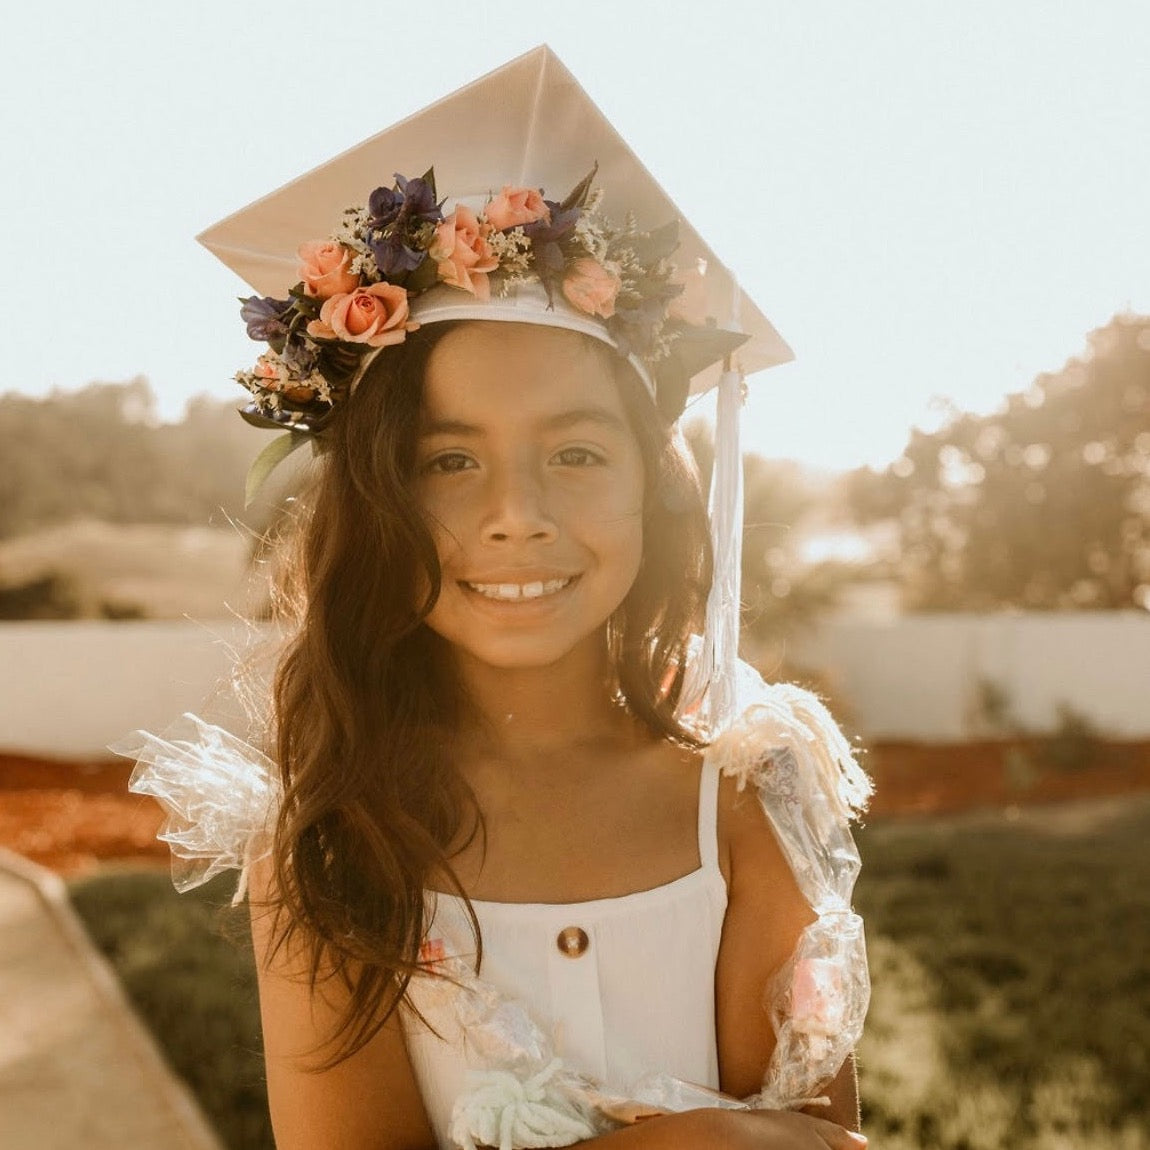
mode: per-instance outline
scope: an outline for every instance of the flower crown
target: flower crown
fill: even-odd
[[[365,207],[349,207],[330,238],[303,243],[298,250],[300,280],[283,299],[254,296],[240,301],[249,337],[269,345],[252,369],[234,376],[253,397],[240,413],[251,425],[291,430],[290,443],[269,444],[249,473],[248,500],[268,471],[294,447],[320,433],[350,391],[366,354],[401,342],[420,325],[411,316],[411,300],[443,284],[485,302],[530,281],[541,283],[550,307],[560,294],[575,312],[602,324],[620,355],[638,357],[653,380],[658,407],[670,421],[681,415],[692,375],[735,349],[746,337],[720,329],[691,310],[702,297],[700,274],[677,281],[670,255],[678,245],[677,220],[653,231],[640,231],[631,217],[618,227],[600,213],[601,191],[592,187],[597,165],[561,202],[545,199],[541,189],[507,185],[477,212],[460,201],[448,215],[437,195],[433,168],[417,179],[395,175],[395,186],[374,189]]]

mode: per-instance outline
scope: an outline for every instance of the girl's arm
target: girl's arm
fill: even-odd
[[[858,1150],[866,1145],[866,1139],[830,1121],[793,1112],[771,1111],[738,1111],[702,1109],[642,1121],[609,1134],[578,1145],[589,1150]]]
[[[290,955],[284,947],[272,958],[268,958],[273,914],[262,905],[273,892],[270,860],[252,866],[249,887],[270,1109],[277,1150],[436,1150],[436,1145],[406,1049],[398,1016],[394,1016],[364,1048],[332,1069],[316,1072],[309,1069],[330,1052],[324,1043],[333,1034],[338,1015],[335,984],[319,985],[313,994],[308,984],[305,961],[297,948]]]
[[[721,1089],[726,1093],[742,1098],[759,1091],[776,1042],[763,997],[771,979],[793,953],[801,931],[816,918],[802,894],[759,801],[751,787],[739,794],[733,779],[721,779],[719,797],[719,828],[720,860],[728,884],[728,902],[716,971],[716,1011]],[[832,1105],[810,1108],[808,1112],[856,1131],[860,1127],[854,1059],[850,1058],[826,1091]]]

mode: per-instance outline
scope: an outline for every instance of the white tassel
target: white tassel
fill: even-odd
[[[734,718],[737,702],[736,686],[740,622],[743,515],[743,470],[740,441],[740,410],[743,400],[743,379],[738,371],[725,371],[719,381],[714,458],[709,504],[714,566],[701,645],[689,664],[678,714],[703,728],[713,738]]]

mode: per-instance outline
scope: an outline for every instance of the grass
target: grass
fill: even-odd
[[[236,878],[225,875],[186,895],[177,895],[167,874],[154,871],[111,871],[69,884],[72,901],[99,949],[110,959],[129,997],[160,1044],[173,1068],[189,1085],[229,1150],[271,1150],[274,1146],[267,1110],[256,985],[246,910],[232,911],[228,905]]]
[[[1024,816],[1013,824],[985,817],[873,825],[858,834],[865,865],[856,903],[867,919],[874,991],[868,1026],[859,1054],[865,1127],[874,1145],[895,1150],[1150,1150],[1150,852],[1150,803],[1141,798],[1112,804],[1093,819],[1057,811]],[[110,873],[72,884],[74,903],[178,1070],[189,1082],[231,1150],[261,1150],[273,1146],[264,1109],[255,992],[249,952],[221,937],[221,915],[232,886],[225,880],[190,896],[176,896],[162,874]],[[231,920],[233,935],[243,933],[243,917]]]
[[[1074,823],[1056,811],[1029,816],[1022,825],[975,819],[940,820],[932,824],[874,826],[859,834],[865,866],[856,901],[868,924],[874,996],[860,1055],[865,1128],[884,1148],[939,1147],[945,1150],[1102,1150],[1150,1148],[1150,851],[1150,804],[1140,797],[1108,804],[1106,817]]]

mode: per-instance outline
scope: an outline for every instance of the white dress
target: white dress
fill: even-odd
[[[440,1145],[498,1145],[504,1150],[570,1145],[622,1121],[619,1102],[662,1111],[716,1104],[683,1084],[718,1086],[713,978],[728,895],[717,860],[716,799],[720,774],[756,795],[815,919],[803,932],[765,1002],[778,1041],[760,1092],[741,1105],[791,1109],[815,1102],[860,1038],[870,994],[863,923],[850,905],[860,861],[849,823],[865,806],[872,785],[853,759],[852,748],[817,697],[789,684],[765,684],[753,669],[741,665],[735,716],[706,747],[700,781],[698,870],[662,886],[617,898],[567,904],[473,903],[483,933],[484,959],[480,978],[467,961],[475,946],[461,900],[434,894],[424,960],[440,962],[451,980],[421,975],[408,986],[408,999],[436,1027],[433,1034],[406,1010],[403,1021],[415,1072]],[[235,899],[243,898],[247,865],[268,852],[282,793],[275,764],[239,737],[188,713],[160,735],[137,731],[111,748],[138,760],[129,789],[158,798],[169,814],[161,835],[172,847],[175,885],[188,890],[230,867],[242,872]]]
[[[564,904],[472,902],[481,927],[483,947],[482,979],[523,1003],[568,1066],[623,1094],[644,1074],[660,1072],[715,1089],[719,1088],[714,1006],[715,967],[727,901],[726,883],[719,867],[716,826],[719,768],[705,760],[701,770],[698,818],[699,868],[662,886],[618,897]],[[453,1105],[463,1089],[470,1058],[465,1030],[457,1023],[437,1037],[411,1013],[403,1012],[410,1056],[430,1119],[441,1147],[454,1146],[448,1134]],[[437,952],[473,959],[476,946],[462,899],[441,893],[430,896],[434,910],[427,943]],[[421,988],[413,984],[412,999],[418,1007]],[[472,1052],[470,1065],[482,1063],[476,1052]]]

